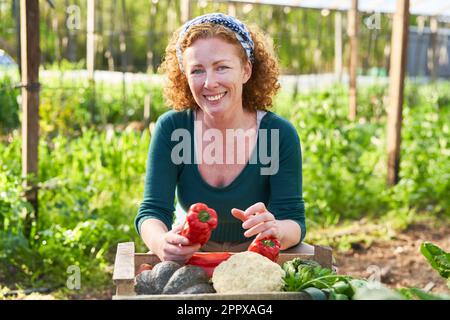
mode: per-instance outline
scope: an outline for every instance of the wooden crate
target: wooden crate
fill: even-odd
[[[146,263],[154,265],[161,261],[155,254],[149,253],[135,253],[135,246],[133,242],[118,243],[115,261],[113,276],[113,280],[116,286],[116,293],[113,297],[114,300],[214,300],[307,300],[311,298],[308,294],[301,292],[284,292],[262,293],[237,293],[222,294],[216,293],[206,294],[162,295],[136,295],[134,288],[134,281],[137,270],[141,264]],[[317,246],[302,244],[300,248],[299,252],[293,253],[288,250],[281,251],[277,263],[281,265],[285,262],[297,257],[316,261],[324,267],[332,267],[332,252],[329,247]]]

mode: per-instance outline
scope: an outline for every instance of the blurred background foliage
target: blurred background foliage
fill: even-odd
[[[133,221],[142,198],[146,161],[151,135],[148,125],[169,109],[163,101],[161,84],[147,79],[128,81],[90,83],[83,76],[65,77],[64,74],[85,69],[86,17],[85,1],[56,1],[54,10],[44,1],[40,2],[41,15],[42,85],[40,93],[39,209],[29,234],[25,231],[27,217],[34,216],[33,208],[24,198],[24,179],[21,175],[21,110],[17,71],[0,76],[0,283],[13,289],[35,287],[65,288],[70,265],[79,266],[82,273],[82,291],[86,293],[111,287],[112,269],[117,242],[135,241],[138,253],[147,251],[134,228]],[[318,229],[364,218],[371,219],[397,218],[397,224],[404,227],[413,216],[426,215],[449,221],[450,217],[450,145],[450,83],[439,82],[422,85],[409,81],[406,86],[403,119],[400,182],[389,189],[386,185],[386,117],[388,89],[386,85],[359,86],[358,91],[358,118],[353,122],[348,120],[348,87],[344,85],[317,89],[307,93],[284,88],[275,99],[273,111],[288,119],[297,128],[303,150],[303,181],[308,230],[311,235]],[[98,1],[96,70],[155,73],[162,59],[169,35],[181,24],[180,0],[124,1]],[[236,14],[242,20],[257,24],[273,38],[284,74],[326,73],[334,70],[334,12],[261,5],[236,4]],[[359,52],[361,63],[359,74],[385,75],[387,71],[386,49],[390,41],[392,16],[381,14],[381,28],[370,30],[361,26]],[[0,0],[0,45],[17,60],[17,1]],[[228,12],[226,3],[193,0],[193,16],[213,11]],[[80,12],[78,25],[72,29],[66,26],[68,19],[74,24],[73,13]],[[344,61],[348,61],[348,39],[344,31]],[[146,124],[143,120],[145,100],[151,109]],[[365,15],[361,14],[361,25]]]
[[[101,70],[155,73],[163,57],[165,48],[172,33],[182,25],[181,0],[112,0],[110,1],[96,1],[96,56],[95,61],[96,69]],[[334,72],[334,55],[335,11],[278,6],[235,3],[236,16],[247,23],[256,24],[272,37],[278,53],[284,74],[298,74]],[[86,54],[86,0],[66,0],[54,2],[54,9],[45,1],[40,1],[41,63],[45,66],[55,63],[59,65],[65,60],[72,62],[84,61]],[[363,21],[372,13],[360,13],[359,44],[359,56],[361,63],[359,73],[364,74],[376,73],[385,74],[389,63],[388,59],[392,21],[392,14],[381,14],[377,28],[367,28]],[[0,46],[18,61],[18,0],[0,0]],[[229,5],[224,1],[191,0],[191,17],[216,11],[228,13]],[[347,16],[344,12],[342,25],[343,29],[343,60],[348,62],[349,50],[349,39],[346,32]],[[416,25],[417,17],[411,16],[409,25]]]
[[[149,128],[124,127],[113,106],[120,105],[121,97],[114,101],[114,87],[104,89],[103,95],[112,97],[108,103],[96,100],[101,122],[94,121],[86,107],[91,97],[87,91],[59,96],[43,91],[42,97],[41,122],[42,129],[39,150],[39,218],[35,220],[30,237],[24,234],[24,219],[33,209],[23,198],[23,181],[21,177],[21,133],[17,128],[4,137],[5,141],[0,144],[0,217],[0,280],[25,286],[51,285],[64,287],[67,267],[74,264],[80,266],[85,283],[89,283],[87,290],[104,288],[110,286],[113,259],[117,242],[136,241],[138,251],[144,252],[145,248],[134,229],[133,220],[142,197],[145,165],[151,135]],[[426,214],[441,219],[449,219],[450,164],[448,160],[450,153],[449,139],[450,87],[447,83],[427,85],[409,84],[406,89],[402,143],[401,179],[399,184],[391,188],[386,188],[386,86],[370,86],[359,90],[360,111],[358,121],[352,122],[347,119],[348,101],[346,88],[342,86],[305,93],[295,93],[283,89],[275,100],[273,111],[289,119],[298,130],[303,150],[303,181],[309,231],[313,233],[316,229],[362,218],[377,219],[388,216],[395,216],[407,219],[412,215]],[[167,110],[162,100],[154,99],[153,114],[155,118]],[[69,107],[71,116],[65,117],[54,111]],[[136,85],[136,101],[142,101],[144,92]],[[154,87],[155,95],[161,95],[161,88]]]

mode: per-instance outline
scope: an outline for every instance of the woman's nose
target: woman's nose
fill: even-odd
[[[206,72],[205,82],[204,83],[204,87],[208,89],[213,88],[218,86],[216,75],[215,76],[214,72]]]

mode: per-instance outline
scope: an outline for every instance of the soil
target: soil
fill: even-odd
[[[368,248],[359,243],[352,244],[352,249],[347,252],[334,254],[338,273],[359,277],[368,278],[380,281],[388,287],[392,288],[415,287],[427,290],[433,293],[450,293],[445,280],[431,267],[425,258],[420,252],[420,244],[425,241],[430,241],[444,250],[450,252],[450,224],[438,226],[428,223],[422,222],[410,225],[407,229],[398,234],[391,240],[387,242],[374,242]]]

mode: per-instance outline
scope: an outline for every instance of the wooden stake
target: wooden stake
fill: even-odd
[[[335,14],[335,48],[334,46],[335,52],[335,59],[334,64],[335,68],[335,75],[336,75],[339,82],[341,81],[342,77],[342,15],[340,11],[336,11]]]
[[[86,62],[88,74],[88,79],[92,81],[94,77],[95,59],[95,0],[87,0],[87,32],[86,55]]]
[[[227,12],[228,10],[228,15],[236,17],[236,4],[231,2],[228,2],[227,5],[228,5]]]
[[[394,18],[391,42],[390,79],[389,93],[390,95],[389,101],[390,101],[388,114],[387,141],[388,163],[387,181],[389,185],[394,185],[398,182],[399,178],[400,148],[401,136],[402,113],[404,82],[408,37],[409,13],[409,0],[398,0]]]
[[[151,96],[151,92],[149,92],[144,98],[144,124],[147,129],[149,124],[150,124],[151,118],[151,101],[152,97]]]
[[[22,119],[22,176],[26,177],[25,184],[27,188],[31,188],[26,193],[26,198],[32,205],[34,209],[34,218],[36,221],[38,214],[38,197],[37,188],[38,166],[39,123],[39,64],[40,60],[39,33],[39,4],[38,0],[20,0],[20,31],[21,55],[22,107],[23,112]],[[25,227],[25,235],[29,236],[31,231],[32,221],[29,213],[26,218]]]
[[[20,1],[22,0],[12,0],[14,18],[16,26],[15,30],[15,34],[18,39],[20,39],[21,35],[21,27],[20,6]],[[18,62],[19,70],[20,75],[22,75],[21,51],[21,41],[16,41],[16,54]]]
[[[109,12],[109,20],[110,34],[108,38],[108,49],[105,54],[106,57],[108,61],[108,70],[110,71],[114,71],[115,69],[115,62],[114,49],[113,51],[114,35],[116,30],[115,25],[116,27],[115,20],[115,16],[117,4],[117,0],[113,0],[110,5]]]
[[[358,32],[358,0],[352,0],[352,5],[350,10],[348,14],[349,22],[349,27],[348,31],[350,39],[350,68],[349,77],[350,75],[349,84],[349,119],[353,121],[356,117],[357,109],[357,78],[358,56],[358,38],[357,40]]]
[[[155,69],[154,62],[154,52],[153,54],[154,38],[155,22],[157,10],[157,3],[152,3],[154,2],[150,1],[149,23],[149,27],[147,39],[147,56],[146,54],[147,62],[147,72],[153,74]]]
[[[184,23],[191,19],[192,11],[191,5],[191,1],[189,0],[181,0],[181,4],[180,2],[181,8],[181,15],[182,23]]]
[[[430,37],[431,53],[431,57],[428,58],[429,64],[430,74],[432,81],[436,81],[438,74],[438,63],[439,65],[438,58],[438,22],[437,17],[430,17]]]

